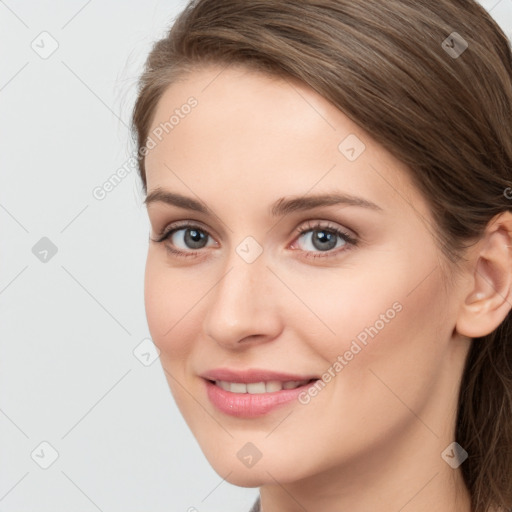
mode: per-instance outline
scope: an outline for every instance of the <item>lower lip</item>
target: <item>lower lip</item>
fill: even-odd
[[[207,394],[213,405],[222,412],[229,415],[239,417],[250,418],[260,416],[269,412],[275,408],[298,400],[298,396],[314,384],[314,381],[293,389],[277,391],[270,393],[253,394],[247,393],[235,393],[224,390],[210,381],[205,379]]]

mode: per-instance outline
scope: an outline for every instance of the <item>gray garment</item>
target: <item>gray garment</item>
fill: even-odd
[[[260,503],[260,497],[258,497],[256,501],[253,505],[253,506],[249,512],[261,512]]]

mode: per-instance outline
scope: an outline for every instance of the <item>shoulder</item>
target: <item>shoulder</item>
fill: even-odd
[[[249,512],[261,512],[260,503],[260,498],[259,496],[253,505]]]

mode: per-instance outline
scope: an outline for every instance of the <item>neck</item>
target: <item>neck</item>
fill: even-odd
[[[361,512],[376,510],[383,512],[405,511],[410,512],[471,512],[470,495],[463,481],[460,466],[454,470],[440,455],[453,440],[453,434],[438,436],[417,420],[408,437],[397,436],[396,443],[390,443],[379,446],[369,446],[367,452],[340,466],[331,468],[313,476],[293,482],[280,482],[265,484],[260,490],[262,512],[288,512],[326,510]]]

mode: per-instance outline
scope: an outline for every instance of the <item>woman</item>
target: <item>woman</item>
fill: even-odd
[[[144,289],[148,324],[175,400],[209,462],[221,477],[238,486],[259,487],[260,497],[252,509],[266,512],[309,511],[498,511],[512,508],[512,213],[512,56],[507,38],[485,10],[474,1],[352,0],[199,0],[188,5],[165,38],[157,42],[148,57],[132,119],[151,230]]]

